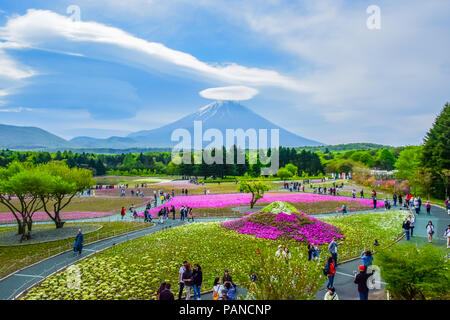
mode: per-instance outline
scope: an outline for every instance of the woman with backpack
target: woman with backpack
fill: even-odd
[[[427,201],[425,205],[427,214],[430,215],[431,213],[431,205],[429,201]]]
[[[428,221],[428,223],[426,227],[428,238],[428,242],[432,243],[432,239],[434,232],[434,224],[433,226],[432,221]]]
[[[335,269],[335,265],[334,261],[332,257],[329,257],[326,265],[324,271],[324,273],[327,277],[328,275],[328,280],[327,289],[330,289],[332,286],[333,288],[334,279],[336,271]]]

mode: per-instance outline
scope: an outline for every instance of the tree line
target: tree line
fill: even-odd
[[[254,163],[250,160],[250,155],[248,151],[242,150],[233,145],[233,150],[222,149],[223,164],[214,163],[209,165],[202,159],[202,164],[195,164],[193,160],[190,164],[175,164],[172,160],[171,152],[157,152],[117,154],[76,153],[69,151],[59,151],[55,153],[32,151],[22,151],[0,150],[0,167],[5,167],[12,162],[28,162],[34,165],[44,164],[54,161],[64,161],[69,168],[90,169],[95,177],[107,174],[134,175],[147,175],[160,174],[208,177],[242,176],[246,174],[255,177],[259,177],[261,168],[268,165],[262,164],[259,159]],[[314,152],[303,150],[299,152],[293,148],[279,147],[279,157],[280,167],[291,163],[298,168],[299,175],[316,175],[324,173],[324,168],[318,154]],[[232,164],[228,164],[226,159],[230,152],[234,152],[234,160]],[[241,153],[244,158],[244,163],[240,164],[237,160]],[[212,150],[211,155],[218,151]]]

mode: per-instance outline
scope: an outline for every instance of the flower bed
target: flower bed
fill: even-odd
[[[273,240],[279,238],[286,239],[290,237],[298,241],[306,242],[319,245],[331,242],[335,238],[341,239],[343,236],[338,228],[297,211],[291,205],[280,202],[275,202],[262,210],[262,212],[249,214],[239,219],[230,221],[223,222],[221,225],[229,230],[233,230],[239,233],[253,235],[258,238],[263,238]],[[279,212],[284,209],[289,212]]]
[[[249,205],[251,198],[251,194],[238,193],[236,194],[219,194],[203,195],[181,196],[177,196],[173,198],[163,206],[149,210],[149,211],[152,216],[156,216],[161,207],[166,207],[170,208],[172,205],[178,210],[184,205],[194,208],[203,207],[223,207],[245,205]],[[339,201],[343,202],[352,201],[370,208],[373,204],[372,200],[355,198],[323,195],[304,193],[265,193],[263,198],[261,198],[256,204],[271,203],[275,201],[283,201],[295,203],[297,202],[308,203],[330,201]],[[377,207],[383,207],[384,203],[381,201],[377,201]],[[137,214],[143,216],[143,212]]]
[[[107,216],[114,215],[114,213],[106,212],[62,212],[61,216],[63,220],[75,220],[93,218],[103,217]],[[5,213],[0,213],[0,223],[13,223],[17,221],[14,216],[10,211]],[[42,221],[51,221],[50,217],[44,212],[36,212],[33,216],[33,222]]]

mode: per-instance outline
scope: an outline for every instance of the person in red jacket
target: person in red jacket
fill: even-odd
[[[328,259],[328,266],[329,270],[328,279],[327,289],[333,287],[334,279],[336,273],[334,260],[332,259],[334,258],[330,257]]]
[[[122,221],[126,213],[125,207],[122,207],[121,211]]]

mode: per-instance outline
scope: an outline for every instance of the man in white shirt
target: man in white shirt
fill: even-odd
[[[283,247],[284,246],[280,245],[279,244],[278,249],[275,254],[277,258],[281,258],[282,257],[284,253]]]
[[[178,300],[182,300],[181,299],[183,293],[184,285],[185,287],[183,280],[183,274],[186,270],[186,267],[187,261],[183,261],[183,265],[180,267],[179,272],[179,279],[178,283],[180,287],[179,295],[178,296]]]

